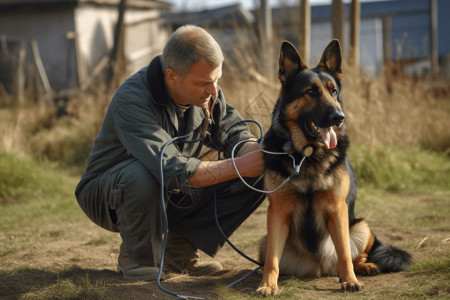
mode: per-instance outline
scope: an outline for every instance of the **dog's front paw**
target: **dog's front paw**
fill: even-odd
[[[342,282],[341,285],[341,290],[344,291],[349,291],[353,292],[360,291],[364,290],[364,285],[356,280],[348,280],[350,281]]]
[[[277,285],[273,286],[263,285],[256,290],[256,292],[264,296],[276,295],[278,293],[278,289]]]

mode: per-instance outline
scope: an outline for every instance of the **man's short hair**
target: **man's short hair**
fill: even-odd
[[[192,25],[185,25],[178,28],[170,37],[164,48],[162,56],[162,67],[164,72],[169,68],[173,69],[176,73],[182,77],[186,75],[194,63],[201,60],[209,66],[215,68],[223,63],[224,57],[221,48],[217,42],[207,31],[200,27]]]

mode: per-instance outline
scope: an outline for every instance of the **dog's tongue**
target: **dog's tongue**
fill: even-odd
[[[337,143],[337,139],[336,134],[332,127],[327,127],[329,128],[318,128],[320,129],[320,133],[322,137],[324,143],[327,149],[333,149],[336,147]]]

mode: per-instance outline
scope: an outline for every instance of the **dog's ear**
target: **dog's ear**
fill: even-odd
[[[303,63],[299,53],[296,49],[291,43],[287,41],[283,41],[281,45],[279,63],[279,68],[278,77],[283,86],[288,80],[288,79],[296,75],[300,71],[308,67]]]
[[[328,45],[325,49],[319,64],[319,69],[330,72],[335,75],[336,79],[340,81],[342,80],[342,52],[339,40],[333,39]]]

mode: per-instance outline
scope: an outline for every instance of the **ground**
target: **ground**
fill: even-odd
[[[45,299],[49,297],[56,299],[119,299],[175,299],[160,290],[154,282],[129,282],[115,272],[120,242],[119,235],[102,230],[83,216],[78,221],[59,224],[44,221],[39,227],[12,229],[0,232],[0,243],[9,243],[12,250],[2,256],[2,279],[0,295],[2,299]],[[412,254],[415,264],[428,259],[442,258],[447,260],[442,269],[433,273],[419,268],[412,272],[403,272],[370,277],[358,276],[365,286],[365,291],[357,293],[342,293],[337,278],[309,278],[301,279],[285,277],[280,278],[279,286],[282,290],[280,299],[300,298],[305,299],[370,298],[385,299],[435,296],[440,297],[450,297],[449,283],[442,285],[438,283],[447,280],[450,269],[448,264],[450,235],[448,226],[431,226],[431,228],[416,226],[397,226],[403,222],[393,222],[389,220],[380,220],[370,225],[373,231],[383,243],[399,246]],[[261,270],[231,288],[225,287],[245,275],[256,266],[239,255],[226,244],[216,257],[223,265],[225,270],[216,276],[200,277],[178,276],[162,282],[163,287],[179,294],[201,297],[208,299],[246,299],[259,297],[254,293],[261,279]],[[257,242],[265,233],[265,223],[267,203],[264,203],[233,235],[231,240],[250,257],[257,259]],[[399,195],[395,198],[413,207],[425,201],[434,205],[448,206],[449,197],[440,195],[407,196]],[[70,297],[66,286],[81,285],[85,296]],[[365,215],[369,223],[375,218],[369,213]],[[448,225],[449,217],[444,215],[445,220],[441,220]],[[425,219],[432,217],[423,214]],[[439,277],[433,280],[433,274]],[[209,259],[205,254],[202,258]]]

